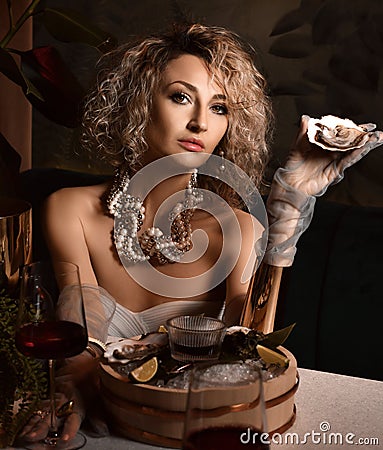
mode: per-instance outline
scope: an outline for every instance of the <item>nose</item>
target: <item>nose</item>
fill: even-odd
[[[207,131],[208,127],[207,120],[207,115],[205,111],[200,107],[197,107],[194,111],[193,115],[188,123],[187,127],[190,131],[198,133],[202,132]]]

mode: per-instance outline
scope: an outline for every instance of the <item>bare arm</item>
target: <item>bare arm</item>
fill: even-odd
[[[80,269],[81,283],[98,284],[91,265],[84,229],[84,217],[90,213],[90,206],[83,191],[75,188],[60,190],[50,196],[45,203],[43,211],[43,228],[53,264],[57,261],[67,261],[77,264]],[[77,432],[85,415],[85,403],[94,401],[86,392],[85,387],[96,392],[94,376],[98,366],[98,359],[93,357],[89,352],[85,351],[79,355],[66,360],[56,372],[56,392],[59,396],[58,407],[69,400],[74,400],[74,412],[65,419],[62,435],[63,440],[71,439]],[[36,441],[46,436],[48,429],[48,419],[37,421],[33,417],[25,427],[22,434],[27,440]]]
[[[227,325],[239,324],[240,319],[243,306],[252,273],[256,260],[255,244],[262,234],[263,229],[262,225],[258,222],[250,215],[246,213],[240,212],[237,215],[241,231],[241,247],[239,257],[235,266],[226,281],[226,305],[225,309],[224,320]]]
[[[70,188],[57,191],[48,198],[44,206],[43,215],[43,228],[46,240],[53,263],[56,261],[68,261],[77,264],[80,269],[80,275],[82,283],[97,285],[97,281],[92,267],[85,234],[85,228],[86,216],[91,213],[91,204],[83,191],[77,188]]]

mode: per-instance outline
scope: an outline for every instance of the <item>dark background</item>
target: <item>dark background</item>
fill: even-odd
[[[269,177],[283,161],[294,137],[301,113],[316,117],[331,114],[349,118],[358,123],[373,122],[383,129],[382,95],[383,25],[383,2],[379,0],[200,0],[192,1],[122,0],[67,0],[48,2],[54,7],[72,8],[86,14],[93,22],[114,34],[121,43],[136,35],[145,35],[183,17],[230,28],[246,39],[259,51],[258,64],[269,82],[276,116],[276,127]],[[285,269],[278,305],[277,328],[296,321],[297,325],[286,345],[296,355],[299,366],[382,380],[383,369],[381,345],[383,336],[381,329],[383,296],[381,292],[383,215],[383,150],[378,148],[349,170],[341,184],[329,189],[326,195],[318,201],[312,225],[299,242],[297,255],[293,268]],[[50,183],[43,193],[39,192],[38,180],[30,191],[37,197],[60,186],[91,182],[95,174],[110,174],[110,169],[81,150],[78,144],[78,130],[55,125],[34,110],[33,129],[33,170],[62,169],[69,172],[61,179],[62,172],[51,172]],[[49,36],[36,18],[34,26],[34,46],[52,44],[58,47],[85,88],[89,88],[95,74],[94,67],[99,55],[97,51],[81,45],[61,44]]]
[[[71,8],[84,14],[94,23],[109,31],[122,43],[137,35],[143,35],[162,28],[183,17],[229,28],[241,35],[258,50],[259,56],[257,63],[269,82],[276,116],[276,127],[270,173],[281,164],[295,135],[297,123],[301,114],[308,114],[314,117],[331,114],[349,118],[358,123],[373,122],[383,127],[382,96],[383,24],[383,2],[379,0],[235,0],[196,0],[192,2],[183,0],[64,0],[49,0],[49,6]],[[78,130],[67,129],[49,121],[34,110],[33,135],[33,167],[58,167],[90,172],[109,172],[109,168],[101,165],[78,147]],[[383,201],[383,152],[377,149],[355,167],[349,170],[342,184],[330,190],[326,197],[344,203],[374,206],[381,206]],[[63,44],[53,39],[40,24],[37,17],[34,24],[34,46],[52,44],[58,48],[84,87],[88,89],[93,80],[95,63],[100,55],[95,49],[79,44]]]

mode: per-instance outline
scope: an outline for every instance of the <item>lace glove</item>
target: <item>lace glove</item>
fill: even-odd
[[[68,395],[71,391],[75,397],[77,392],[81,392],[83,403],[87,412],[88,421],[95,435],[99,436],[108,435],[108,430],[103,417],[103,413],[100,408],[99,395],[99,382],[97,372],[99,356],[102,356],[104,347],[107,340],[109,326],[114,314],[116,307],[116,302],[109,297],[101,287],[89,285],[82,285],[83,300],[85,312],[87,328],[89,339],[87,350],[89,352],[66,360],[64,365],[58,374],[61,379],[61,391]],[[72,294],[75,292],[72,286],[66,286],[61,293],[59,298],[57,307],[61,319],[72,320],[76,319],[73,315],[74,308],[71,307],[72,303]],[[89,362],[89,355],[93,357]]]
[[[63,405],[69,401],[73,401],[73,407],[67,415],[58,418],[60,431],[60,437],[62,441],[67,441],[73,438],[78,431],[86,415],[86,411],[92,411],[92,418],[94,418],[91,423],[93,430],[98,436],[104,436],[109,434],[107,426],[97,413],[99,408],[99,398],[96,394],[98,391],[98,381],[96,377],[98,364],[98,360],[91,358],[89,354],[85,353],[68,359],[64,363],[61,367],[56,370],[55,383],[55,396],[56,412]],[[50,420],[49,407],[50,409],[49,400],[45,400],[39,405],[39,409],[43,413],[33,415],[21,433],[20,438],[24,441],[36,442],[46,437],[48,433]]]
[[[328,151],[310,143],[307,137],[308,116],[302,116],[301,125],[295,144],[289,155],[284,168],[279,168],[275,174],[266,206],[269,218],[269,240],[264,260],[267,264],[282,267],[291,266],[296,252],[296,245],[300,236],[308,227],[312,219],[316,197],[323,195],[329,186],[337,183],[343,179],[345,169],[354,164],[376,147],[380,146],[383,142],[383,133],[379,131],[373,131],[376,126],[372,124],[362,125],[369,133],[367,142],[360,148],[347,151]]]
[[[108,335],[108,329],[116,308],[116,303],[108,296],[104,294],[104,290],[98,286],[86,285],[82,285],[82,291],[88,336],[96,340],[100,341],[101,344],[106,342]],[[76,292],[76,288],[72,286],[66,286],[60,294],[57,307],[61,320],[69,320],[78,321],[78,318],[73,316],[75,310],[72,306],[72,295]]]
[[[63,423],[62,438],[66,436],[70,439],[75,435],[84,419],[87,418],[88,430],[97,437],[109,435],[109,431],[100,402],[98,370],[99,359],[91,357],[88,353],[84,353],[75,357],[65,360],[65,363],[57,371],[56,380],[56,392],[60,393],[65,399],[74,401],[74,409],[72,414],[65,418]]]

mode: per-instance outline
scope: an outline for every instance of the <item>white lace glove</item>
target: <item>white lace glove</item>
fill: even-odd
[[[110,297],[105,295],[103,289],[97,286],[87,285],[82,285],[82,291],[88,336],[96,339],[105,344],[108,336],[108,329],[116,308],[116,303]],[[62,291],[59,298],[57,308],[59,315],[62,320],[70,320],[77,321],[80,319],[74,316],[77,310],[76,308],[72,308],[72,294],[77,295],[76,287],[70,286],[66,286]],[[73,301],[77,301],[75,297]]]
[[[308,227],[312,219],[316,197],[323,195],[329,186],[337,183],[343,179],[345,169],[354,164],[376,147],[380,146],[383,142],[383,132],[375,131],[375,124],[362,125],[369,133],[369,139],[363,147],[347,151],[331,151],[325,150],[316,145],[310,143],[307,137],[308,116],[302,116],[301,125],[295,144],[289,155],[284,168],[279,168],[275,173],[267,203],[267,209],[269,220],[269,239],[264,261],[268,264],[281,267],[291,266],[296,252],[296,245],[300,236]]]
[[[62,441],[67,441],[73,438],[78,431],[86,415],[86,410],[91,410],[92,414],[92,421],[90,421],[94,432],[100,435],[105,435],[110,434],[105,423],[101,418],[101,414],[97,415],[100,403],[97,394],[97,381],[95,375],[97,373],[98,361],[85,354],[82,354],[66,360],[64,364],[56,370],[55,383],[55,397],[56,411],[63,405],[69,401],[73,401],[73,408],[70,414],[59,419],[60,437]],[[39,410],[44,412],[44,416],[33,415],[20,434],[20,438],[24,441],[35,442],[45,438],[48,433],[50,421],[49,408],[49,400],[45,400],[39,406]]]
[[[98,359],[90,358],[90,354],[85,353],[66,360],[64,365],[57,371],[56,384],[56,390],[65,394],[68,399],[72,396],[78,406],[78,415],[81,420],[76,422],[76,418],[68,417],[65,423],[63,432],[71,436],[85,416],[85,409],[93,432],[99,436],[108,434],[107,426],[103,419],[99,401]],[[101,346],[106,343],[108,335],[108,329],[116,308],[116,302],[104,294],[104,290],[98,286],[82,285],[83,300],[90,347],[101,357]],[[73,316],[75,309],[71,307],[73,294],[77,294],[75,287],[66,286],[60,294],[57,307],[61,319],[76,320]]]

